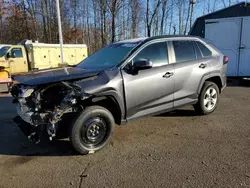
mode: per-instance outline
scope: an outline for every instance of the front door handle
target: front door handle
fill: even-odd
[[[202,64],[204,63],[200,64],[199,68],[206,68],[207,66],[207,64]]]
[[[167,72],[164,76],[163,74],[163,78],[168,78],[174,75],[174,73],[172,72]]]

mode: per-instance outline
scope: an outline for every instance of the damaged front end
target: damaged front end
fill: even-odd
[[[80,102],[83,98],[83,96],[86,97],[80,87],[69,82],[61,82],[48,85],[29,86],[20,84],[17,84],[12,87],[11,93],[14,98],[13,103],[15,103],[18,116],[13,119],[15,123],[19,125],[22,124],[29,128],[25,133],[32,142],[36,143],[40,142],[40,138],[44,129],[46,128],[50,141],[56,136],[57,127],[63,116],[68,113],[76,113],[82,109]]]

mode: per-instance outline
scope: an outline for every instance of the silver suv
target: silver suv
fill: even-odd
[[[157,37],[133,39],[110,44],[90,56],[75,66],[38,71],[15,77],[17,84],[12,87],[12,94],[17,107],[18,116],[13,119],[17,124],[31,127],[28,134],[29,139],[38,143],[45,125],[50,140],[56,138],[60,129],[66,131],[74,148],[79,152],[83,154],[96,151],[104,147],[110,139],[113,132],[115,123],[119,125],[141,117],[163,113],[187,105],[193,105],[198,114],[208,114],[213,112],[218,104],[220,94],[226,85],[226,75],[228,59],[219,51],[199,38],[187,36],[157,36]]]

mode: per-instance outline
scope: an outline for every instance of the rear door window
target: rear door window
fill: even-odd
[[[176,62],[178,63],[180,62],[191,61],[196,60],[196,55],[194,46],[193,41],[186,41],[180,40],[182,41],[173,41],[173,45],[175,53],[176,58]]]
[[[203,44],[200,42],[196,42],[196,43],[199,47],[203,55],[203,57],[208,57],[212,56],[212,52]]]

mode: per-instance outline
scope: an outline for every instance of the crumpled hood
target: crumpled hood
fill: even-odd
[[[56,68],[43,70],[35,71],[24,74],[14,76],[13,79],[21,84],[28,85],[38,85],[50,83],[54,83],[56,82],[73,80],[82,79],[96,76],[102,71],[98,70],[91,70],[74,67],[59,67],[61,68]]]

